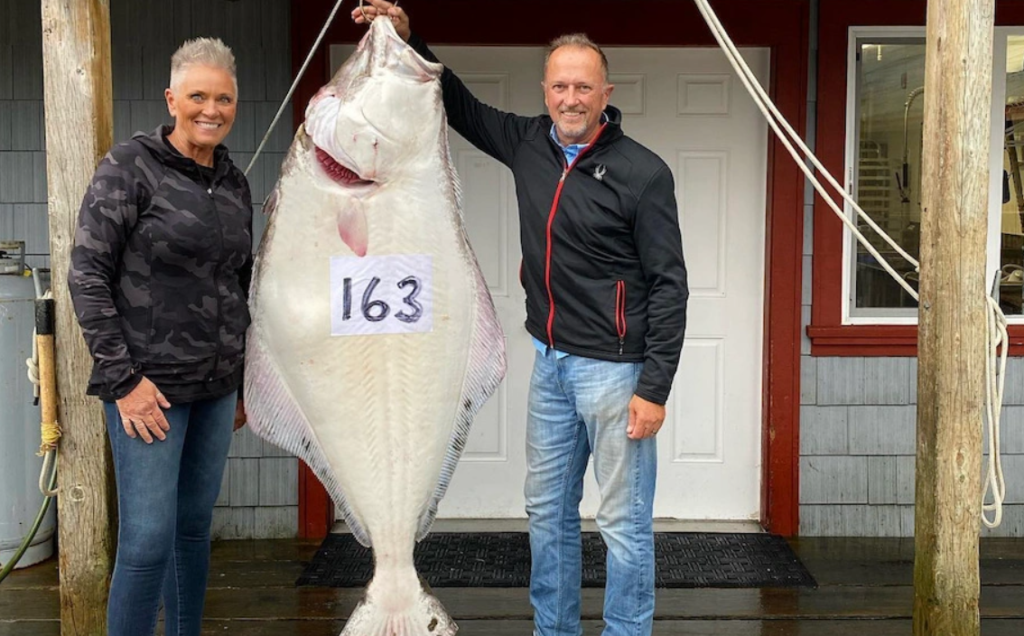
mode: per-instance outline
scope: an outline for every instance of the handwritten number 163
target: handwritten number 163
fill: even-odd
[[[403,323],[415,323],[423,316],[423,306],[415,300],[421,291],[421,281],[412,275],[396,283],[399,289],[412,288],[402,300],[408,308],[413,309],[412,313],[407,313],[404,309],[395,313],[394,317]],[[371,300],[374,291],[381,281],[380,277],[373,277],[370,281],[362,296],[361,309],[362,316],[369,322],[380,322],[387,318],[391,311],[391,307],[383,300]],[[350,320],[352,315],[352,279],[345,277],[343,281],[343,320]]]

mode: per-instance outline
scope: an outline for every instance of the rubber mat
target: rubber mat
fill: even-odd
[[[717,588],[816,587],[816,582],[783,538],[769,534],[733,533],[655,533],[656,588]],[[431,533],[415,548],[414,559],[419,575],[432,587],[529,587],[530,547],[527,533],[505,532],[501,533]],[[330,534],[296,582],[297,586],[361,587],[367,584],[373,574],[372,553],[348,534]],[[604,587],[606,550],[599,533],[583,533],[583,561],[582,574],[584,587]]]

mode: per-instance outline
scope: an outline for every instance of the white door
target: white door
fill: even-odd
[[[615,87],[611,103],[622,110],[624,132],[660,154],[675,176],[690,290],[687,337],[659,442],[659,467],[655,517],[698,520],[750,520],[759,515],[765,199],[766,189],[767,126],[718,49],[648,49],[606,48]],[[506,380],[476,418],[464,455],[439,510],[439,518],[524,518],[525,430],[527,395],[534,350],[525,328],[524,294],[517,277],[521,254],[516,200],[510,171],[451,132],[452,153],[462,184],[466,225],[504,327],[507,341],[508,369]],[[539,47],[431,47],[482,101],[504,110],[525,114],[544,113],[541,83],[544,52]],[[763,84],[767,81],[769,56],[766,50],[741,51]],[[589,470],[581,514],[593,518],[597,508],[596,485]],[[332,68],[336,68],[352,48],[332,47]]]

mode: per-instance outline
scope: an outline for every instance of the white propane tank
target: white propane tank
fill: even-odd
[[[38,485],[43,459],[37,455],[41,441],[40,424],[40,407],[33,404],[32,384],[28,378],[25,360],[31,357],[34,325],[35,284],[24,263],[25,242],[0,240],[0,566],[6,565],[16,552],[30,531],[44,499]],[[41,562],[52,556],[56,521],[56,506],[51,503],[41,525],[30,546],[15,567],[22,568]]]

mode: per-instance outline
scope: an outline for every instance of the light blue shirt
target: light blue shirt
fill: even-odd
[[[557,145],[562,149],[566,159],[567,165],[571,165],[575,158],[579,155],[580,151],[587,147],[590,144],[572,144],[568,146],[563,145],[558,138],[555,125],[553,124],[550,130],[550,135]]]

